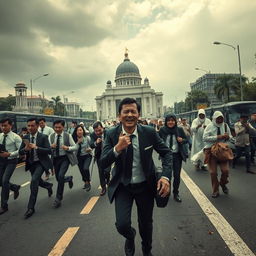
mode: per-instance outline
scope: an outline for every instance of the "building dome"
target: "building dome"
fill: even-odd
[[[128,54],[126,51],[124,61],[117,67],[116,72],[115,83],[116,81],[116,87],[141,85],[141,78],[140,74],[139,69],[137,66],[137,65],[130,61],[129,56],[128,58]]]
[[[116,71],[116,76],[120,76],[119,75],[130,73],[128,74],[134,73],[138,75],[140,74],[137,65],[130,61],[130,60],[131,59],[125,58],[123,62],[124,63],[121,63],[118,67]]]

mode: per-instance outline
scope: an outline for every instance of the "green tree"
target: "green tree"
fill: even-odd
[[[12,111],[12,110],[16,103],[16,99],[15,96],[14,96],[10,94],[9,93],[8,97],[4,97],[0,98],[0,111]]]
[[[216,78],[216,84],[214,88],[215,93],[218,98],[220,99],[224,99],[225,102],[230,102],[232,98],[232,100],[239,100],[240,98],[240,78],[241,77],[228,74],[225,74]],[[242,83],[245,84],[245,83],[247,80],[248,79],[244,76],[242,76]],[[231,98],[231,92],[234,92],[235,95]]]
[[[244,100],[255,100],[256,98],[256,80],[255,82],[251,82],[244,85],[243,91],[244,93]]]
[[[193,91],[189,92],[185,100],[185,111],[189,111],[195,109],[196,109],[199,104],[206,104],[204,105],[208,106],[210,102],[209,101],[208,97],[206,93],[199,90],[191,90]]]
[[[53,100],[54,104],[54,113],[55,115],[64,116],[65,114],[65,106],[61,101],[61,97],[59,96],[54,97],[50,98]]]

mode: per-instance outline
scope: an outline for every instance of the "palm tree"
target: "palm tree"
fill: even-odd
[[[57,115],[64,116],[65,111],[65,107],[63,103],[61,101],[61,97],[59,96],[54,97],[50,98],[54,101],[54,113]]]
[[[216,84],[214,88],[215,93],[219,99],[223,99],[224,98],[226,102],[229,102],[230,100],[230,95],[231,91],[234,91],[235,93],[239,91],[239,86],[236,82],[236,80],[233,75],[225,75],[225,74],[216,78]]]

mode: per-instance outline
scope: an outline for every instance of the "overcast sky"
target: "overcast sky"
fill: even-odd
[[[68,95],[70,100],[77,100],[83,104],[83,108],[89,110],[95,109],[95,96],[101,95],[105,88],[107,79],[114,82],[116,68],[123,61],[125,48],[129,49],[129,59],[138,66],[142,78],[148,77],[152,88],[164,92],[164,104],[171,106],[175,100],[181,100],[185,98],[185,92],[190,90],[189,84],[205,73],[195,70],[196,67],[209,70],[213,73],[233,73],[238,72],[238,63],[237,52],[231,48],[223,45],[213,45],[213,41],[218,41],[234,45],[240,44],[242,73],[248,77],[256,76],[256,60],[254,56],[256,52],[256,0],[250,0],[143,0],[132,1],[122,0],[111,1],[106,0],[0,0],[0,96],[6,96],[10,93],[14,94],[14,86],[19,81],[24,81],[29,87],[29,80],[48,72],[49,76],[36,80],[34,84],[34,94],[41,94],[43,90],[47,97]]]

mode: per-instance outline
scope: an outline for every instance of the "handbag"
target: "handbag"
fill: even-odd
[[[226,143],[220,142],[216,142],[211,148],[211,153],[218,161],[223,162],[228,161],[233,159],[234,157],[232,150],[230,149]]]
[[[161,197],[159,194],[159,190],[158,192],[156,188],[154,199],[155,197],[155,200],[157,207],[162,208],[166,207],[168,203],[170,195],[170,194],[165,197]],[[162,177],[162,171],[156,171],[156,187],[157,189],[157,184],[158,180]],[[158,170],[162,170],[161,167],[158,167]]]
[[[230,147],[226,144],[228,143],[220,142],[216,142],[211,148],[211,153],[218,161],[223,162],[233,160],[234,156],[232,151]],[[225,122],[225,132],[227,132],[227,125]]]

